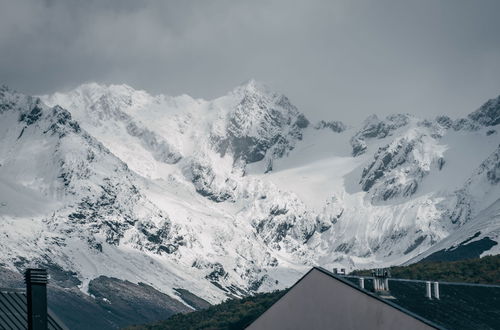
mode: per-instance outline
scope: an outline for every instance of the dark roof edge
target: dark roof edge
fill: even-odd
[[[338,280],[347,285],[359,291],[392,307],[434,328],[442,330],[447,330],[443,327],[404,308],[390,301],[381,298],[375,294],[365,289],[363,289],[351,282],[321,267],[313,267],[304,277],[308,274],[314,269],[315,269]]]
[[[55,323],[63,330],[69,330],[69,329],[61,319],[49,308],[47,308],[47,312],[48,316],[50,316]]]
[[[422,280],[414,279],[398,278],[394,278],[392,277],[387,280],[391,281],[412,282],[420,283],[433,282],[437,282],[440,284],[447,285],[466,286],[481,287],[496,288],[500,288],[500,285],[494,284],[475,283],[461,282],[455,282],[436,280]],[[342,275],[343,277],[352,278],[357,278],[372,279],[375,277],[371,276],[351,275]]]
[[[288,295],[291,290],[300,282],[310,273],[316,268],[314,267],[313,267],[304,274],[300,279],[296,281],[293,285],[286,289],[283,290],[287,291],[277,300],[272,304],[258,317],[250,323],[249,324],[245,326],[245,329],[255,322],[268,312],[272,307],[280,301],[287,295]]]

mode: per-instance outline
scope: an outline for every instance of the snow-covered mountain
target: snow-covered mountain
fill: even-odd
[[[0,266],[20,270],[29,264],[56,265],[75,274],[85,293],[91,280],[102,275],[147,284],[185,303],[174,289],[183,288],[211,302],[234,296],[289,286],[310,266],[355,268],[403,264],[480,242],[483,248],[474,250],[477,255],[499,253],[500,227],[500,97],[489,101],[466,118],[454,119],[443,116],[431,120],[400,113],[382,119],[372,115],[359,124],[349,125],[336,121],[309,122],[287,97],[251,80],[222,97],[210,101],[183,96],[151,95],[124,85],[85,84],[71,91],[35,98],[2,88],[0,96]]]

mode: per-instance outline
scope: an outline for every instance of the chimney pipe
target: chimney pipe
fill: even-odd
[[[47,330],[47,292],[46,287],[48,280],[47,271],[44,269],[27,269],[25,275],[25,280],[27,287],[27,299],[28,321],[28,330]]]
[[[435,281],[437,282],[434,282],[434,297],[439,300],[440,299],[439,288],[439,282]]]
[[[432,299],[431,290],[431,283],[430,281],[426,281],[426,296],[428,299]]]

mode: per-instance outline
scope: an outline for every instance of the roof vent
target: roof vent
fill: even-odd
[[[432,299],[432,285],[434,288],[434,298],[439,300],[440,299],[439,286],[439,282],[435,281],[437,282],[426,281],[426,295],[425,293],[426,298],[431,299]]]
[[[439,288],[439,282],[435,281],[437,282],[434,282],[434,294],[435,298],[439,300],[440,299]]]
[[[364,283],[364,279],[363,277],[359,277],[359,284],[360,288],[364,289],[365,287]]]
[[[387,280],[391,277],[389,269],[383,269],[379,268],[372,271],[373,278],[374,284],[374,291],[385,298],[394,298],[390,295],[389,286],[389,280]]]

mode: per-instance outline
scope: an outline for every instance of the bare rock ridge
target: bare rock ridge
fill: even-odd
[[[251,81],[214,100],[195,99],[189,96],[152,95],[125,85],[84,84],[69,92],[33,97],[0,87],[0,266],[18,273],[30,265],[51,265],[51,270],[60,277],[58,287],[67,289],[97,310],[108,309],[114,316],[131,310],[125,301],[147,301],[147,309],[132,317],[157,318],[161,301],[167,302],[172,312],[201,308],[224,299],[287,287],[310,266],[356,268],[403,264],[460,248],[460,255],[500,254],[500,213],[499,98],[490,100],[465,118],[453,119],[444,115],[431,120],[402,113],[380,118],[372,115],[359,125],[323,120],[313,125],[288,98],[255,81]],[[103,324],[126,324],[126,318],[103,319]],[[117,290],[126,296],[114,296]]]

